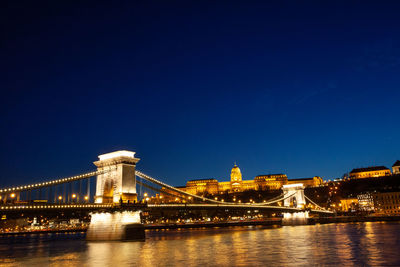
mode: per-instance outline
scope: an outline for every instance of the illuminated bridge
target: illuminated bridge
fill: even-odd
[[[99,160],[93,163],[97,166],[97,170],[75,176],[50,180],[26,185],[14,186],[6,188],[0,188],[0,212],[5,213],[47,211],[84,211],[91,212],[91,222],[88,233],[90,239],[121,239],[121,233],[136,231],[131,225],[140,223],[140,213],[144,211],[150,212],[154,211],[175,209],[196,210],[268,210],[282,213],[287,221],[301,217],[307,218],[309,213],[322,214],[332,214],[333,212],[324,209],[305,196],[302,184],[287,185],[283,187],[283,193],[277,197],[258,203],[248,203],[226,202],[189,193],[168,184],[137,170],[136,165],[140,159],[135,158],[135,152],[125,151],[118,151],[98,156]],[[154,203],[148,202],[147,193],[143,193],[143,188],[180,200],[173,203]],[[118,225],[120,229],[113,233],[105,230],[111,225]],[[307,208],[306,199],[313,208]]]

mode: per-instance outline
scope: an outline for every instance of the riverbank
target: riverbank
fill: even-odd
[[[366,222],[376,222],[383,221],[385,222],[400,221],[400,216],[339,216],[335,217],[317,217],[309,218],[308,220],[308,224],[318,224],[341,223],[345,223]]]
[[[145,224],[145,230],[179,229],[202,228],[233,227],[238,226],[282,226],[282,218],[272,218],[265,220],[243,221],[215,222],[180,223],[158,224]],[[343,223],[370,222],[393,222],[400,221],[400,216],[340,216],[336,217],[316,217],[308,218],[308,225],[320,224]],[[87,228],[76,228],[74,229],[52,229],[28,231],[10,232],[0,233],[0,236],[8,236],[30,234],[66,233],[86,232]]]
[[[241,221],[219,222],[209,222],[187,223],[180,223],[158,224],[146,224],[145,227],[146,230],[177,229],[180,228],[206,228],[223,227],[246,226],[264,226],[281,225],[281,218],[274,218],[272,219],[263,220],[245,221]],[[29,231],[9,232],[0,233],[0,236],[23,235],[26,234],[36,234],[59,233],[87,232],[87,228],[80,228],[76,229],[50,229]]]

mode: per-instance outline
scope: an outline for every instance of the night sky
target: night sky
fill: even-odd
[[[97,160],[97,155],[122,149],[136,151],[139,158],[138,169],[173,185],[184,185],[188,179],[212,178],[227,182],[234,161],[241,168],[244,179],[252,179],[258,174],[285,173],[291,178],[322,176],[325,180],[340,177],[353,168],[380,165],[390,167],[400,156],[400,1],[314,1],[195,1],[170,2],[134,1],[85,2],[77,1],[1,1],[0,6],[0,74],[0,123],[0,180],[2,186],[74,175],[96,169],[92,162]]]

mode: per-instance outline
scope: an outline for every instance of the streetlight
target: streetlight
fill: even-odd
[[[85,201],[86,201],[90,198],[88,196],[84,196]]]
[[[15,193],[11,193],[10,196],[12,198],[12,202],[14,202],[14,199],[16,195]]]
[[[76,194],[72,194],[72,196],[73,202],[76,197]]]

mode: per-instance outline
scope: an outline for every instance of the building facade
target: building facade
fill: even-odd
[[[316,176],[309,178],[305,178],[291,179],[287,181],[287,184],[296,184],[301,183],[306,187],[314,187],[319,186],[323,184],[323,180],[322,178],[318,176]]]
[[[240,168],[235,164],[231,170],[230,177],[230,181],[218,182],[218,180],[213,178],[211,179],[201,179],[189,180],[183,190],[189,193],[199,195],[210,194],[214,195],[219,194],[237,192],[241,192],[251,190],[278,190],[282,188],[282,186],[288,184],[303,183],[305,187],[312,186],[320,186],[323,182],[322,178],[317,176],[310,178],[306,178],[289,180],[286,174],[274,174],[258,175],[252,180],[243,180]]]
[[[370,193],[363,193],[365,194],[361,194],[357,195],[357,198],[359,206],[359,210],[364,211],[373,211],[375,210],[374,206],[374,198],[372,194]]]
[[[344,212],[355,211],[358,207],[358,199],[356,198],[342,198],[344,199],[340,199],[340,203],[339,204],[340,210]]]
[[[400,174],[400,160],[398,160],[393,164],[392,168],[393,172],[393,174],[399,175],[397,174]]]
[[[287,184],[288,180],[288,179],[287,175],[283,174],[269,174],[267,175],[262,175],[256,176],[254,180],[257,190],[266,190],[270,189],[275,190],[281,189],[283,185]]]
[[[384,193],[374,193],[373,195],[375,208],[375,212],[379,214],[390,215],[400,215],[400,192],[386,192]]]
[[[384,166],[373,166],[375,167],[360,168],[354,169],[349,173],[350,179],[357,179],[366,178],[377,177],[390,176],[391,174],[391,170]]]

